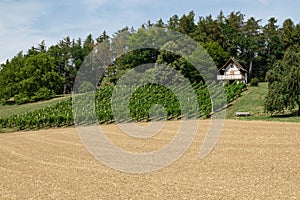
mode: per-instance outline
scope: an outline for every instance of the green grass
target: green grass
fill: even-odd
[[[17,114],[22,114],[30,112],[44,108],[48,106],[54,105],[58,103],[59,102],[67,100],[70,95],[66,96],[60,96],[56,98],[46,101],[42,101],[20,105],[1,105],[0,108],[0,118],[4,118]]]
[[[0,128],[0,134],[7,133],[15,132],[19,130],[16,128]]]
[[[241,97],[240,97],[233,102],[229,104],[229,106],[227,109],[226,114],[226,118],[229,119],[253,120],[275,121],[284,122],[300,122],[300,117],[296,116],[296,112],[290,112],[288,110],[285,114],[279,115],[274,115],[272,116],[268,113],[264,113],[264,100],[268,92],[268,84],[266,83],[259,83],[259,87],[252,87],[248,86],[248,90],[242,93]],[[250,112],[251,114],[250,116],[244,117],[239,117],[235,116],[236,112]]]

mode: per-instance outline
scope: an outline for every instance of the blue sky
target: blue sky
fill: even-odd
[[[221,9],[226,15],[233,11],[241,11],[248,18],[252,16],[258,19],[263,19],[264,24],[271,17],[276,17],[281,24],[284,19],[290,18],[296,23],[300,22],[299,10],[300,6],[300,1],[296,0],[167,0],[76,0],[0,0],[0,63],[4,63],[6,59],[10,59],[20,51],[27,51],[31,46],[36,45],[44,39],[47,46],[55,44],[64,37],[69,36],[73,38],[81,37],[83,40],[90,33],[97,38],[105,29],[110,35],[126,26],[137,28],[142,24],[150,20],[155,22],[161,17],[166,23],[167,19],[175,14],[179,16],[187,14],[192,10],[196,13],[196,21],[199,16],[206,16],[210,14],[216,17]]]

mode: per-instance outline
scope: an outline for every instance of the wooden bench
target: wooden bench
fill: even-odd
[[[236,112],[236,116],[249,116],[250,114],[250,112]]]

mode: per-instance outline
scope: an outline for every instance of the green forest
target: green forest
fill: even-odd
[[[249,77],[255,85],[256,81],[269,82],[269,91],[265,103],[265,111],[271,113],[282,113],[287,109],[291,110],[299,108],[298,114],[300,115],[300,55],[299,51],[300,37],[300,23],[296,23],[287,18],[282,24],[278,24],[277,19],[272,16],[264,25],[261,19],[249,18],[240,12],[232,12],[225,15],[221,10],[218,16],[195,17],[195,13],[192,11],[182,16],[173,15],[165,23],[161,18],[156,22],[148,21],[137,29],[126,27],[109,36],[105,31],[97,36],[88,35],[85,39],[78,38],[74,39],[69,36],[64,37],[54,45],[46,47],[46,41],[42,41],[37,45],[33,46],[26,52],[20,52],[12,59],[1,65],[0,78],[0,98],[1,104],[15,103],[20,104],[50,99],[61,94],[71,94],[77,73],[85,59],[93,49],[100,43],[107,42],[111,45],[118,41],[120,34],[126,33],[131,41],[136,41],[135,33],[156,27],[176,31],[187,35],[200,44],[209,54],[218,68],[222,67],[231,56],[237,59],[249,73]],[[200,116],[210,116],[211,107],[204,81],[199,74],[195,74],[192,66],[184,59],[176,55],[153,49],[145,49],[131,52],[117,59],[111,64],[103,77],[99,77],[99,86],[97,98],[98,106],[97,115],[98,121],[106,121],[113,120],[111,112],[102,112],[101,108],[106,107],[109,111],[110,103],[107,98],[111,96],[111,92],[118,79],[128,70],[145,63],[168,63],[190,80],[197,92],[202,113]],[[73,118],[71,108],[71,100],[48,108],[39,113],[30,113],[20,116],[13,116],[8,119],[0,119],[0,123],[4,127],[37,127],[40,123],[44,126],[53,126],[50,124],[67,125],[72,125]],[[137,120],[149,119],[147,112],[151,105],[136,103],[134,98],[144,98],[148,95],[152,96],[153,103],[161,103],[166,105],[168,118],[180,117],[180,112],[177,108],[169,105],[176,105],[176,98],[162,87],[150,85],[145,88],[146,92],[140,91],[138,96],[133,96],[131,102],[133,118]],[[227,101],[230,102],[240,95],[246,86],[242,84],[240,86],[230,85],[225,86]],[[163,92],[168,100],[168,103],[160,102],[159,97],[155,97],[158,91]],[[34,118],[34,122],[24,123],[23,118],[30,122]]]

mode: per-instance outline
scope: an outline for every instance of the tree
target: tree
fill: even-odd
[[[97,38],[96,39],[96,40],[98,44],[103,42],[104,41],[109,39],[109,37],[106,32],[107,31],[103,31],[103,33]]]
[[[85,48],[83,48],[81,39],[80,38],[75,41],[75,39],[71,40],[72,39],[68,36],[58,42],[58,44],[52,46],[48,49],[47,54],[53,57],[54,57],[57,72],[66,79],[66,81],[60,93],[62,93],[66,94],[71,92],[72,90],[77,71],[78,71],[83,61],[89,52],[89,45],[87,39],[85,42]],[[92,41],[91,35],[87,37],[89,38],[91,43]]]
[[[229,59],[230,55],[229,53],[224,51],[220,45],[216,42],[207,42],[209,43],[205,43],[203,46],[209,55],[211,56],[215,63],[218,68],[223,66],[226,62]]]
[[[225,35],[223,34],[222,27],[224,23],[223,21],[214,20],[211,15],[209,15],[204,19],[204,23],[202,25],[205,32],[207,36],[209,41],[213,42],[217,42],[218,43],[222,45],[220,46],[225,46],[225,44],[221,44],[225,41]],[[200,23],[199,25],[201,26]],[[207,40],[206,42],[208,42]]]
[[[213,74],[211,70],[215,71],[218,69],[207,68],[211,66],[213,65],[205,65],[209,59],[205,58],[206,54],[205,50],[201,48],[197,48],[195,51],[191,52],[191,55],[187,55],[190,57],[181,56],[174,53],[172,53],[174,52],[178,52],[178,50],[183,49],[183,44],[185,49],[194,49],[194,47],[190,44],[190,48],[186,46],[184,46],[188,44],[183,41],[176,43],[172,41],[168,41],[163,47],[165,49],[171,49],[173,52],[166,50],[161,50],[160,53],[157,58],[156,63],[158,64],[162,64],[170,67],[178,71],[186,78],[192,83],[197,83],[204,82],[204,78],[213,78],[204,75],[210,75]],[[198,70],[200,69],[204,74],[200,74]],[[197,69],[193,65],[193,64],[197,65]],[[192,61],[194,63],[189,62],[188,60]],[[205,76],[203,78],[202,75],[203,75]],[[188,52],[183,52],[186,53]]]
[[[260,68],[256,75],[260,77],[264,77],[267,72],[278,60],[282,59],[284,51],[284,45],[280,35],[279,26],[275,23],[277,23],[277,20],[273,17],[269,19],[267,24],[262,28],[262,36],[264,44],[263,48],[258,51],[258,55],[260,58]]]
[[[171,17],[170,18],[168,21],[168,23],[167,28],[171,30],[177,30],[179,25],[179,19],[178,15],[175,15]]]
[[[0,100],[2,99],[7,100],[12,97],[16,94],[18,93],[18,91],[16,83],[20,81],[22,78],[20,71],[23,68],[24,64],[24,57],[23,52],[19,52],[11,61],[7,61],[5,64],[1,65],[2,68],[0,72],[0,96]]]
[[[205,16],[200,16],[198,21],[195,25],[195,13],[192,11],[180,17],[174,15],[165,23],[161,18],[154,23],[149,21],[142,25],[138,30],[130,29],[126,27],[109,37],[105,31],[99,37],[95,38],[90,34],[84,40],[78,39],[79,40],[72,39],[68,36],[59,41],[57,45],[53,45],[48,48],[43,40],[35,46],[31,47],[25,54],[21,53],[11,60],[0,66],[0,100],[6,100],[19,93],[19,83],[24,80],[36,90],[42,87],[38,81],[36,87],[34,84],[36,79],[33,74],[38,72],[45,63],[41,65],[37,65],[33,63],[29,65],[29,60],[40,63],[40,59],[45,59],[40,55],[45,54],[54,59],[54,66],[53,70],[57,75],[65,80],[64,85],[55,93],[68,93],[72,92],[75,78],[83,62],[96,46],[97,48],[101,42],[101,49],[97,49],[98,54],[101,58],[105,68],[105,72],[100,79],[106,80],[110,84],[115,83],[127,70],[146,63],[160,63],[167,64],[180,71],[193,82],[201,81],[201,76],[195,71],[187,60],[165,51],[161,51],[158,49],[168,41],[172,40],[176,41],[176,38],[169,38],[171,34],[166,34],[166,28],[183,33],[191,37],[206,49],[218,67],[222,66],[225,63],[229,56],[233,56],[245,66],[249,67],[249,72],[251,72],[251,78],[259,78],[260,81],[265,80],[267,71],[276,66],[277,61],[282,59],[286,49],[291,48],[300,43],[300,23],[296,24],[290,19],[286,19],[282,25],[277,25],[277,21],[274,17],[269,19],[266,25],[261,26],[261,21],[251,17],[246,20],[245,15],[240,12],[232,12],[225,16],[222,11],[214,19],[212,15]],[[195,52],[194,57],[201,56],[203,52]],[[92,75],[94,71],[93,64],[92,67],[87,74]],[[32,75],[27,77],[24,71],[29,70]],[[216,69],[212,67],[209,73],[215,73]],[[36,72],[29,67],[36,68]],[[183,49],[179,45],[178,50]],[[43,89],[41,93],[47,90]]]
[[[260,34],[261,27],[258,23],[262,20],[254,20],[256,19],[252,17],[250,18],[249,18],[243,28],[244,38],[245,38],[243,41],[244,45],[243,56],[242,54],[243,60],[244,60],[246,65],[249,66],[249,74],[252,75],[252,72],[257,69],[254,69],[253,71],[253,62],[255,62],[256,54],[256,53],[261,47],[262,46],[262,42]]]
[[[296,27],[291,19],[286,19],[283,23],[283,25],[281,29],[280,29],[282,33],[282,39],[284,43],[286,49],[294,44],[296,39],[295,37],[296,35]]]
[[[265,111],[272,113],[270,114],[277,113],[283,113],[287,109],[291,111],[298,106],[298,116],[300,116],[300,50],[300,46],[294,46],[287,49],[282,60],[278,61],[274,66],[267,74],[267,80],[269,83],[269,89],[267,97],[265,103]]]
[[[195,26],[194,19],[195,15],[193,11],[192,11],[187,15],[184,14],[181,18],[180,17],[178,31],[182,33],[189,34],[193,33],[195,31],[196,25]]]
[[[30,53],[25,55],[21,52],[10,61],[4,64],[0,74],[0,99],[8,100],[13,96],[17,103],[24,103],[52,97],[56,94],[59,93],[65,80],[57,71],[57,68],[55,68],[55,62],[54,57],[50,56],[45,52],[36,52],[33,54]],[[47,93],[50,95],[43,95]]]
[[[243,44],[242,43],[244,39],[243,32],[242,27],[243,29],[244,23],[244,19],[245,15],[240,12],[231,12],[229,16],[225,19],[225,22],[223,26],[224,32],[226,36],[226,40],[228,44],[226,51],[228,51],[229,52],[231,56],[239,57],[241,53],[242,55],[243,53],[243,47],[242,49]]]
[[[38,52],[42,52],[45,53],[47,49],[45,42],[45,40],[43,40],[40,44],[39,43],[37,48]]]
[[[95,43],[92,35],[90,33],[84,41],[83,46],[84,51],[85,49],[85,54],[88,55],[93,49],[95,45]]]
[[[158,19],[160,20],[156,22],[158,23],[155,24],[155,27],[161,28],[165,28],[165,25],[162,19]]]
[[[25,58],[24,66],[20,69],[21,79],[18,83],[18,89],[19,93],[26,93],[29,97],[34,96],[34,93],[38,91],[40,88],[44,87],[58,94],[63,85],[65,80],[55,71],[55,63],[54,58],[50,56],[45,53],[37,53],[39,54],[29,56]]]

